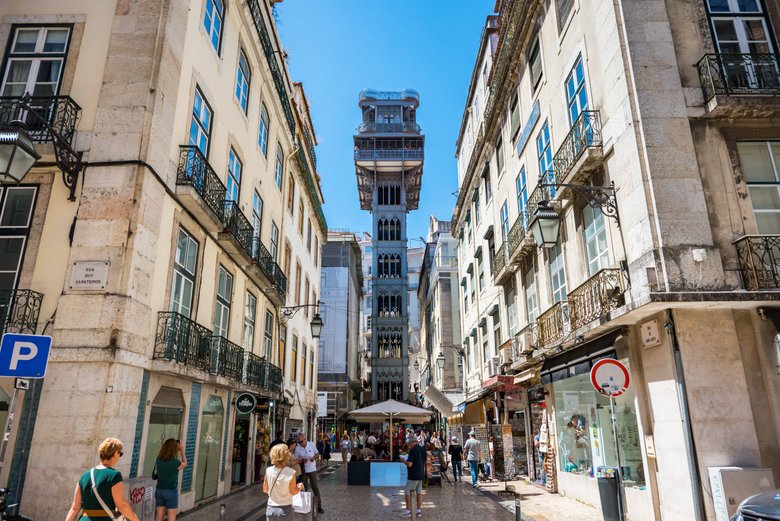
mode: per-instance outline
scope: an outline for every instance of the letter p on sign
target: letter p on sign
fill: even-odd
[[[4,334],[0,343],[0,376],[24,378],[44,378],[52,342],[49,336],[10,334]]]

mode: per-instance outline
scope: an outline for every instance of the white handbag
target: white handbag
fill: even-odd
[[[302,491],[297,494],[293,496],[292,501],[293,510],[297,513],[304,514],[308,514],[312,511],[313,493],[306,491]]]
[[[94,472],[96,468],[92,468],[90,471],[92,487],[93,492],[95,496],[100,504],[102,508],[108,515],[111,518],[115,521],[127,521],[127,519],[124,515],[120,514],[115,517],[113,512],[109,509],[103,500],[98,491],[96,485]]]

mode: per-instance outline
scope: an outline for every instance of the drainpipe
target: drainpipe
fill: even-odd
[[[689,406],[682,359],[674,319],[674,312],[670,308],[667,312],[668,319],[664,326],[670,336],[672,343],[674,362],[675,378],[683,424],[683,432],[686,451],[688,469],[692,484],[695,521],[705,521],[704,510],[704,501],[702,490],[701,478],[691,423]]]

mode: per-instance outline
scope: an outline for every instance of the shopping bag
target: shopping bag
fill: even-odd
[[[293,496],[292,503],[293,509],[296,513],[307,514],[311,512],[312,508],[313,495],[312,492],[303,491]]]

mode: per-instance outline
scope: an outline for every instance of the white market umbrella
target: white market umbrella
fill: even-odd
[[[390,456],[392,460],[392,441],[393,437],[392,424],[393,420],[404,420],[410,423],[423,423],[429,420],[433,412],[428,410],[413,406],[400,402],[391,399],[383,402],[349,412],[349,415],[357,420],[365,422],[376,422],[390,420],[390,433],[391,437],[390,450]]]

